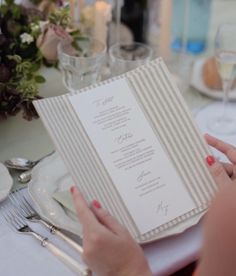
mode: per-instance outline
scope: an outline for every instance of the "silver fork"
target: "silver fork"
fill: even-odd
[[[32,230],[28,224],[25,221],[23,217],[15,208],[14,206],[10,206],[10,203],[6,206],[0,208],[3,210],[2,214],[6,221],[13,230],[16,230],[18,233],[31,235],[39,241],[40,241],[41,246],[45,247],[46,248],[53,254],[58,258],[71,269],[79,275],[87,276],[92,274],[91,273],[87,268],[86,268],[71,257],[59,248],[48,240],[48,238],[44,237]]]
[[[17,191],[11,194],[10,193],[9,198],[14,206],[16,206],[24,217],[28,220],[34,222],[38,222],[42,224],[47,228],[49,229],[51,233],[56,235],[66,242],[82,255],[83,251],[83,248],[77,243],[61,232],[58,228],[42,219],[38,213],[36,211],[30,204],[24,195],[22,195]]]

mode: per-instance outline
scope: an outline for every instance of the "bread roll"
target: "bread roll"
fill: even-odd
[[[216,90],[221,90],[222,88],[221,79],[219,74],[217,70],[216,62],[214,57],[210,57],[212,58],[207,59],[203,67],[202,76],[203,76],[203,80],[206,86],[211,89]]]
[[[222,84],[220,76],[217,69],[216,61],[214,57],[209,57],[211,58],[208,58],[203,66],[202,74],[203,80],[206,86],[211,89],[221,91],[222,89]],[[236,87],[236,78],[233,85],[233,87]]]

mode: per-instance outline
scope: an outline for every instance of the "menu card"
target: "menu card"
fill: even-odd
[[[80,93],[70,94],[48,99],[39,100],[34,103],[59,152],[74,180],[88,200],[97,199],[123,224],[127,227],[133,236],[139,241],[147,241],[156,237],[160,233],[178,225],[206,210],[209,202],[216,189],[215,184],[205,164],[204,157],[210,153],[208,147],[202,138],[182,97],[172,80],[172,78],[162,60],[159,59],[124,75],[81,90]]]
[[[145,233],[195,208],[194,203],[183,184],[174,167],[153,131],[148,121],[142,111],[125,79],[118,79],[118,80],[90,90],[84,93],[69,97],[69,99],[79,118],[115,185],[141,234]],[[177,198],[176,194],[181,194]]]

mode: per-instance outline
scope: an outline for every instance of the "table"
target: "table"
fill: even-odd
[[[144,251],[154,275],[168,275],[182,268],[193,261],[197,260],[202,243],[201,224],[198,224],[179,235],[164,239],[150,244],[143,247]],[[40,120],[36,120],[29,122],[24,120],[18,115],[0,123],[0,162],[8,158],[18,156],[24,156],[29,158],[36,159],[44,155],[53,149],[53,145]],[[0,235],[9,235],[7,240],[0,239],[0,248],[8,247],[0,257],[0,263],[1,271],[6,276],[10,275],[27,276],[33,275],[27,269],[27,265],[33,267],[32,263],[27,262],[27,256],[29,256],[27,241],[26,236],[24,239],[20,238],[16,238],[14,233],[8,233],[9,229],[4,229],[1,224]],[[211,20],[211,29],[209,41],[212,41],[218,23],[224,21],[233,21],[235,17],[234,13],[235,9],[235,1],[227,0],[228,9],[226,9],[226,1],[215,0],[213,6],[214,16]],[[44,68],[43,73],[47,79],[47,84],[41,87],[41,95],[46,97],[64,94],[66,91],[63,87],[59,73],[56,70]],[[49,271],[53,271],[57,276],[63,275],[67,276],[71,275],[70,271],[55,260],[46,255],[43,261],[48,260],[42,268],[38,263],[37,255],[42,259],[42,254],[47,254],[39,247],[36,255],[32,255],[35,257],[35,266],[40,271],[35,271],[34,275],[48,275]],[[190,108],[194,109],[199,106],[204,107],[213,101],[201,95],[195,89],[191,88],[184,92],[184,96]],[[15,265],[9,266],[13,253],[16,258]],[[13,239],[19,242],[17,254],[14,246]],[[52,265],[51,260],[56,264]],[[230,140],[235,139],[232,136]],[[48,271],[47,268],[53,269]]]
[[[17,156],[24,156],[30,158],[35,159],[47,153],[53,149],[53,145],[45,129],[40,120],[34,120],[30,122],[23,120],[19,113],[16,117],[12,117],[7,120],[0,123],[0,162],[10,157]],[[201,226],[200,224],[193,227],[182,234],[156,242],[150,244],[143,247],[145,253],[154,275],[167,275],[176,271],[191,262],[197,259],[201,245]],[[46,84],[41,87],[41,95],[46,96],[53,96],[62,94],[66,92],[61,82],[60,73],[53,69],[44,68],[42,72],[48,80],[47,84]],[[200,104],[205,105],[212,101],[202,96],[193,89],[185,91],[185,98],[192,108]],[[0,268],[1,266],[1,259],[0,261]],[[50,86],[50,92],[48,89]]]

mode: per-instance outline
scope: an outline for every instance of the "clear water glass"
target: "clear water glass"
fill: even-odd
[[[127,72],[147,63],[148,62],[153,59],[153,49],[149,46],[145,44],[141,43],[133,42],[135,43],[125,44],[119,43],[114,45],[110,47],[109,52],[110,66],[111,74],[112,76],[116,76]]]
[[[72,42],[68,40],[62,40],[58,45],[58,53],[59,67],[62,73],[63,83],[70,92],[74,92],[80,90],[80,89],[95,83],[100,80],[103,68],[105,61],[106,52],[106,48],[105,44],[97,40],[88,38],[88,39],[79,40]]]

